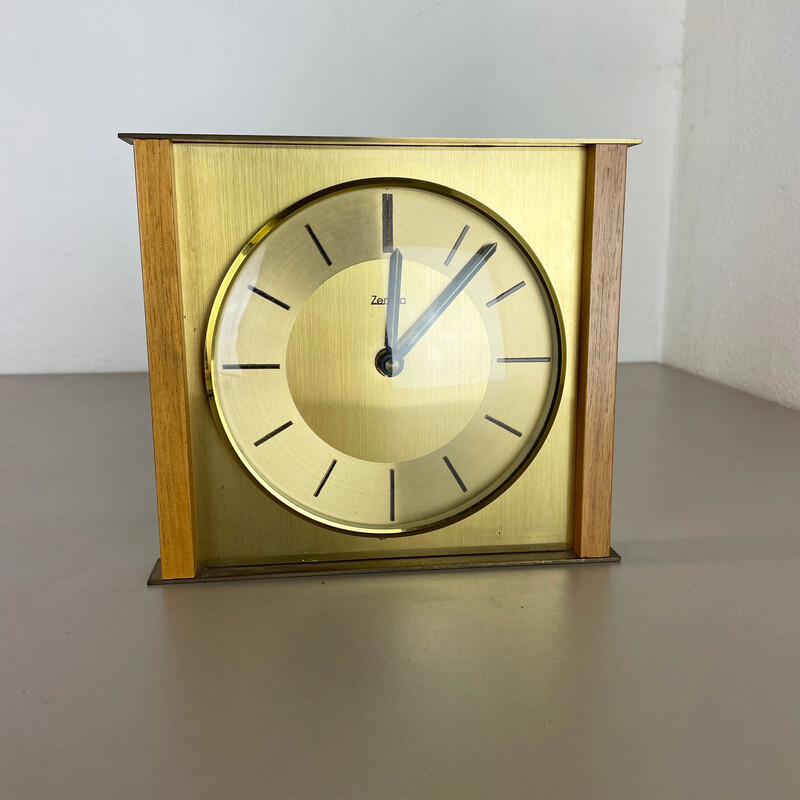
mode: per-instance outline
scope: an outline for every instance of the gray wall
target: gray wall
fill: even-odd
[[[800,5],[794,0],[687,0],[685,65],[665,322],[664,358],[668,363],[800,409],[800,123]]]

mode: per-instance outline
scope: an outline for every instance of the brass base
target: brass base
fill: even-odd
[[[375,559],[355,559],[351,560],[224,567],[200,567],[194,578],[163,579],[161,575],[161,559],[157,560],[148,580],[148,585],[195,583],[262,578],[295,577],[318,575],[328,576],[333,575],[430,570],[510,566],[549,566],[620,562],[621,556],[612,548],[608,557],[580,558],[573,550],[537,552],[427,556]]]

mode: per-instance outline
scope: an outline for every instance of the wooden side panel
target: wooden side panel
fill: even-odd
[[[573,548],[580,557],[604,557],[609,555],[610,541],[614,426],[624,202],[627,146],[619,144],[597,144],[588,147],[580,332],[576,448],[575,503]]]
[[[135,140],[134,148],[148,351],[162,573],[166,578],[193,578],[197,569],[186,374],[186,355],[183,336],[183,318],[174,206],[171,143],[166,140]]]

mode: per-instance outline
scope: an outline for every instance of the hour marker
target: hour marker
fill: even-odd
[[[445,266],[449,265],[460,246],[469,229],[469,225],[465,225],[448,256],[444,262]]]
[[[280,369],[280,364],[243,363],[241,364],[223,364],[221,368],[228,370],[246,370],[269,369]]]
[[[487,414],[484,418],[489,421],[518,437],[522,436],[521,432],[503,422]]]
[[[333,459],[327,471],[323,477],[314,493],[314,497],[318,497],[320,493],[325,485],[333,470],[338,460]]]
[[[447,456],[443,456],[443,460],[461,489],[465,493],[467,492],[467,488],[460,476],[452,464]]]
[[[525,286],[525,281],[522,281],[517,284],[499,295],[495,298],[486,303],[487,308],[491,307],[507,297]]]
[[[390,253],[394,250],[393,243],[393,195],[385,192],[382,196],[382,218],[383,250],[384,253]]]
[[[254,442],[254,446],[257,447],[276,435],[285,430],[294,423],[290,420],[267,434]]]
[[[390,486],[389,490],[390,494],[390,521],[395,522],[395,469],[389,469]]]
[[[306,224],[305,227],[311,238],[328,266],[332,266],[332,263],[326,252],[309,224]]]
[[[248,285],[248,289],[257,295],[265,299],[286,310],[290,310],[290,306],[252,285]]]
[[[496,363],[546,363],[551,361],[550,357],[513,357],[511,358],[498,358]]]

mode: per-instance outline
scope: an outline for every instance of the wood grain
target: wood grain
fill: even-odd
[[[599,144],[588,147],[579,353],[576,445],[575,498],[573,548],[580,557],[604,557],[610,554],[610,540],[614,426],[619,310],[626,161],[626,146],[619,144]]]
[[[171,143],[164,139],[135,140],[134,148],[146,322],[162,571],[165,577],[176,578],[194,577],[197,568],[185,350],[182,324],[183,318],[174,206]]]

